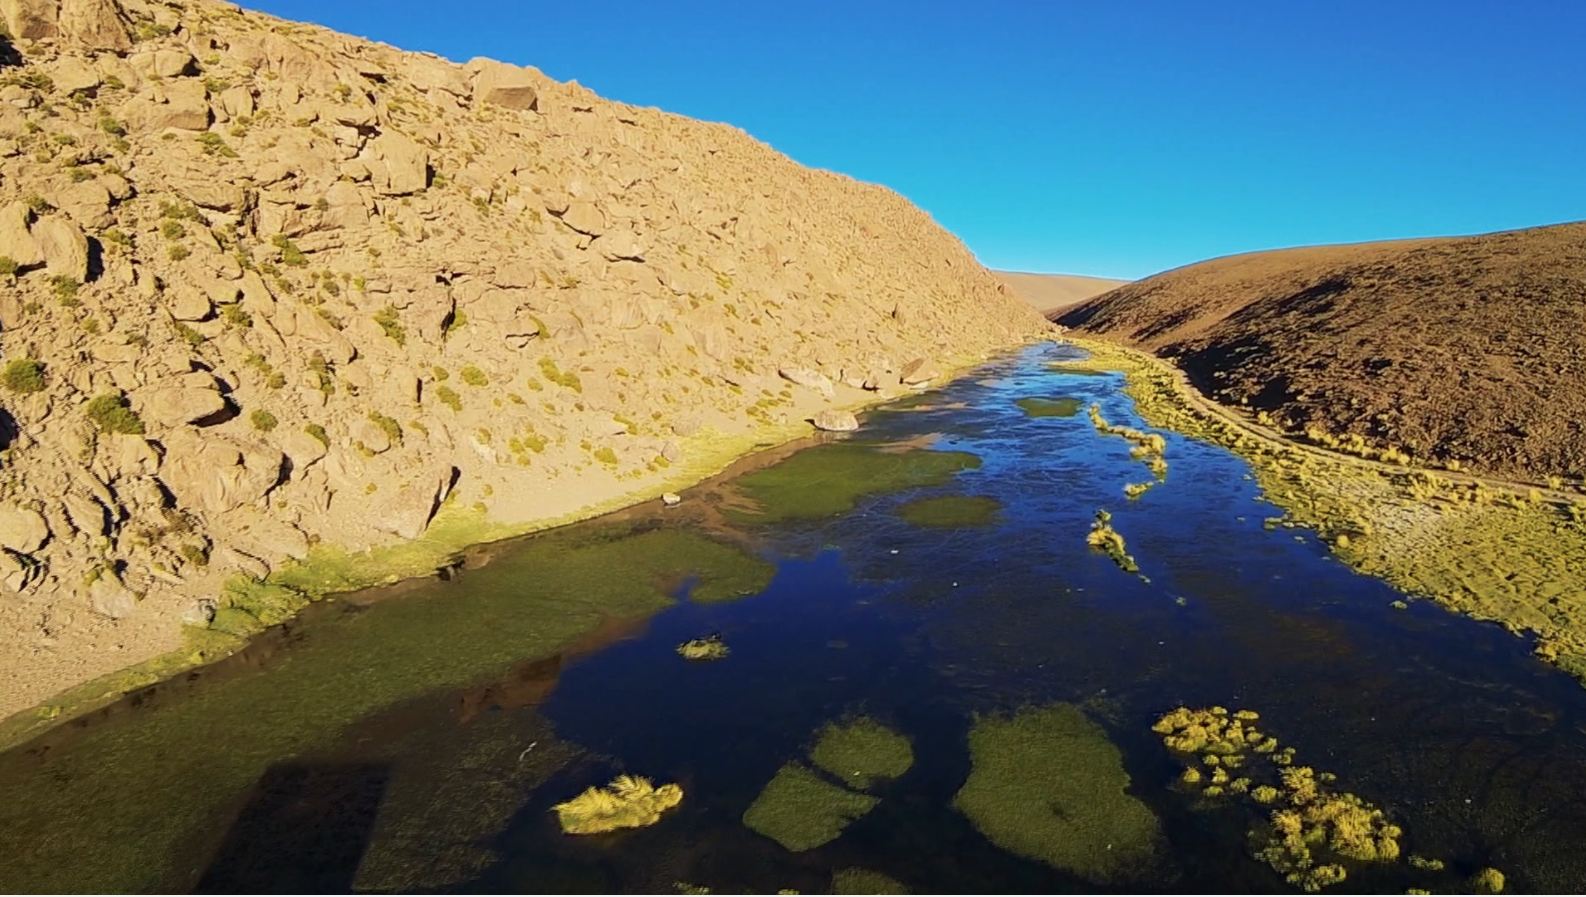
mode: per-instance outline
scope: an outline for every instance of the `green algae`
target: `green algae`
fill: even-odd
[[[852,791],[830,782],[800,763],[790,762],[783,766],[765,787],[743,816],[744,826],[776,841],[790,851],[798,852],[812,849],[837,838],[850,823],[868,813],[878,802],[878,798]]]
[[[942,496],[912,500],[902,505],[898,510],[899,517],[916,526],[939,528],[961,528],[993,525],[997,520],[1002,506],[1000,502],[994,498],[983,496]]]
[[[1119,752],[1102,729],[1071,704],[1056,704],[1021,710],[1010,717],[990,716],[977,719],[969,735],[971,773],[953,803],[992,843],[1012,853],[1040,861],[1097,883],[1146,877],[1158,856],[1160,837],[1157,819],[1147,806],[1127,793],[1130,780]]]
[[[1023,410],[1028,417],[1035,418],[1058,417],[1071,417],[1077,414],[1083,403],[1077,398],[1065,397],[1057,398],[1027,397],[1018,400],[1015,404]]]
[[[842,895],[901,895],[910,893],[908,888],[896,880],[882,873],[858,867],[851,867],[838,870],[833,874],[832,893]]]
[[[422,595],[392,597],[370,612],[341,614],[324,621],[273,664],[244,675],[203,680],[171,702],[65,736],[41,765],[19,750],[0,757],[0,847],[0,891],[184,890],[193,884],[182,858],[205,855],[228,824],[230,808],[271,765],[332,741],[346,727],[405,698],[497,676],[513,662],[553,655],[610,619],[641,619],[669,605],[674,586],[691,580],[695,594],[740,595],[763,590],[774,570],[769,564],[726,545],[683,530],[583,527],[539,536],[494,563],[463,574],[445,601]]]
[[[853,788],[868,790],[877,780],[898,778],[912,766],[914,757],[909,739],[870,718],[860,718],[848,722],[828,724],[821,732],[809,758],[814,764]]]
[[[777,464],[743,475],[734,484],[735,491],[749,500],[753,507],[729,509],[729,516],[744,522],[774,522],[795,519],[815,519],[836,516],[851,511],[864,496],[944,484],[960,471],[979,468],[981,459],[969,453],[883,447],[849,442],[821,444],[794,454]]]
[[[1232,450],[1248,461],[1265,498],[1285,509],[1284,524],[1313,528],[1326,539],[1337,556],[1356,570],[1377,577],[1409,595],[1428,598],[1473,618],[1495,621],[1515,632],[1535,632],[1538,656],[1586,682],[1586,603],[1568,599],[1586,590],[1586,521],[1579,504],[1545,500],[1529,490],[1449,472],[1409,469],[1319,451],[1262,434],[1191,393],[1168,364],[1138,351],[1088,340],[1070,340],[1091,354],[1083,363],[1055,362],[1052,369],[1119,372],[1140,416],[1154,427],[1170,429]]]

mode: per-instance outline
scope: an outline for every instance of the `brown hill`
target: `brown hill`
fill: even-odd
[[[1043,315],[1050,316],[1127,283],[1123,280],[1077,275],[995,271],[996,276],[1018,296],[1030,304]]]
[[[1586,222],[1475,236],[1282,250],[1221,258],[1167,272],[1105,294],[1056,318],[1060,324],[1140,346],[1174,360],[1200,390],[1221,402],[1267,412],[1288,430],[1316,428],[1334,436],[1359,435],[1371,444],[1511,478],[1579,477],[1586,472]]]
[[[977,264],[961,243],[892,191],[800,166],[736,129],[607,101],[529,69],[478,59],[462,65],[207,1],[8,0],[0,99],[0,485],[0,715],[37,702],[59,688],[181,646],[181,621],[245,632],[274,618],[222,588],[240,576],[262,578],[319,546],[363,549],[425,534],[441,503],[492,534],[579,515],[696,479],[760,440],[789,438],[816,412],[893,393],[1042,332],[1049,326]]]

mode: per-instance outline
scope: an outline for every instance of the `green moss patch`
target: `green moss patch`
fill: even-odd
[[[837,838],[852,821],[865,815],[879,802],[876,798],[849,790],[830,782],[801,764],[792,761],[780,769],[744,814],[743,821],[748,828],[776,841],[788,850],[797,852],[812,849]]]
[[[916,526],[946,528],[960,528],[992,525],[997,521],[1002,505],[995,498],[982,496],[944,496],[911,501],[899,507],[898,514],[906,521]]]
[[[1083,403],[1077,398],[1066,397],[1056,398],[1027,397],[1018,400],[1015,404],[1023,410],[1028,417],[1034,418],[1057,417],[1071,417],[1078,413]]]
[[[899,450],[846,442],[821,445],[796,453],[780,463],[747,474],[737,480],[733,488],[752,503],[752,507],[731,509],[731,516],[743,521],[774,521],[831,517],[851,511],[863,496],[947,483],[957,472],[980,467],[980,459],[973,454],[915,449]]]
[[[970,733],[971,774],[953,802],[987,838],[1003,849],[1098,882],[1145,876],[1156,854],[1160,836],[1156,818],[1149,808],[1126,793],[1129,781],[1119,752],[1102,729],[1070,704],[1024,709],[1011,717],[990,716],[978,719]]]
[[[64,737],[43,762],[17,751],[0,756],[0,844],[0,891],[96,891],[189,890],[193,858],[209,855],[225,832],[236,803],[269,767],[332,739],[345,727],[401,700],[494,677],[523,660],[549,656],[611,619],[642,618],[671,604],[675,586],[689,580],[697,594],[720,596],[753,593],[769,582],[773,567],[728,545],[682,530],[637,530],[597,525],[547,533],[444,587],[445,596],[418,594],[391,597],[365,613],[330,614],[277,660],[247,675],[203,679],[170,700]],[[336,585],[357,571],[320,566],[321,579],[309,583],[306,567],[294,590],[277,583],[233,593],[218,620],[274,619],[312,586]],[[198,630],[207,638],[229,638],[211,630]]]
[[[869,718],[861,718],[850,722],[828,724],[821,732],[809,758],[814,764],[854,788],[869,789],[876,780],[896,778],[912,767],[914,757],[909,739]]]

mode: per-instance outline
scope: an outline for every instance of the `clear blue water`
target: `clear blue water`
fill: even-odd
[[[696,527],[747,546],[776,565],[765,591],[730,603],[692,603],[685,581],[675,607],[609,627],[557,658],[529,658],[462,688],[435,688],[332,733],[311,756],[278,758],[271,767],[333,769],[338,790],[310,777],[219,799],[212,835],[182,847],[192,854],[164,888],[262,889],[372,887],[368,856],[401,806],[398,791],[423,781],[437,821],[414,853],[425,871],[406,886],[477,891],[667,891],[684,881],[723,891],[827,890],[834,870],[855,865],[884,872],[919,892],[1088,891],[1124,885],[1086,881],[997,849],[950,805],[970,769],[965,737],[975,714],[1062,700],[1082,705],[1122,749],[1133,792],[1160,816],[1170,861],[1133,885],[1165,891],[1288,889],[1248,851],[1244,811],[1200,808],[1170,786],[1180,769],[1148,727],[1176,705],[1248,707],[1307,764],[1338,773],[1341,786],[1384,808],[1405,829],[1404,850],[1449,860],[1445,875],[1414,874],[1403,863],[1354,869],[1338,891],[1402,892],[1407,885],[1451,889],[1482,865],[1504,869],[1513,889],[1561,891],[1586,887],[1578,846],[1586,832],[1586,689],[1531,657],[1525,641],[1420,601],[1395,611],[1393,589],[1348,570],[1309,532],[1262,527],[1278,510],[1261,499],[1243,461],[1219,448],[1168,433],[1168,481],[1130,502],[1121,487],[1149,477],[1124,440],[1098,434],[1085,416],[1029,418],[1014,403],[1022,397],[1078,397],[1113,421],[1142,426],[1116,376],[1056,373],[1045,362],[1073,350],[1046,346],[989,366],[906,410],[876,410],[854,438],[879,444],[934,438],[930,448],[975,453],[983,464],[937,487],[866,497],[852,513],[825,519],[727,526],[711,511],[734,496],[730,481],[693,491],[677,513],[642,507],[619,516],[641,526]],[[877,717],[914,740],[915,767],[877,790],[881,804],[828,845],[795,854],[742,826],[741,815],[781,764],[800,755],[823,722],[860,712]],[[684,804],[648,829],[584,838],[562,836],[548,807],[621,771],[684,785]],[[148,712],[127,705],[86,724],[132,731],[212,678],[262,676],[292,662],[293,643],[353,609],[338,602],[318,608],[269,650],[166,688]],[[1003,508],[992,526],[940,529],[904,523],[897,507],[925,495],[993,496]],[[519,550],[506,545],[486,567],[413,587],[355,611],[373,618],[407,602],[449,602],[466,614],[471,590]],[[1096,509],[1110,509],[1144,576],[1131,576],[1084,543]],[[548,727],[571,757],[537,779],[517,772],[536,747]],[[719,632],[733,652],[717,663],[682,662],[676,644]],[[26,762],[42,776],[74,742],[65,738],[53,758],[35,747],[0,757],[0,776]],[[486,861],[453,862],[459,842]],[[512,751],[468,750],[519,737]]]

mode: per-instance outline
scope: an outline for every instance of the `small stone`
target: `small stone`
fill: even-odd
[[[672,492],[664,492],[661,497],[663,504],[668,507],[672,507],[680,504],[682,500],[680,495]]]

